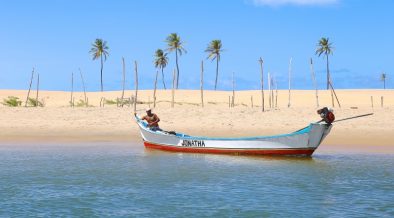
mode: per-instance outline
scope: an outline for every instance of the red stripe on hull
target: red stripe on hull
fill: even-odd
[[[315,149],[228,149],[208,148],[204,148],[182,147],[170,146],[166,145],[154,144],[144,141],[145,147],[155,149],[174,152],[178,152],[201,153],[224,154],[228,154],[251,155],[303,155],[308,156],[312,155]]]

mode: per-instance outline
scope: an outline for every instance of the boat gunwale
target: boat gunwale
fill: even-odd
[[[268,139],[279,138],[288,137],[305,134],[310,133],[311,130],[313,125],[325,125],[323,124],[315,123],[311,123],[307,126],[306,127],[291,133],[282,134],[270,136],[266,136],[238,137],[210,137],[194,136],[186,135],[182,133],[178,133],[175,135],[170,134],[160,131],[153,131],[146,127],[146,123],[144,122],[136,116],[135,118],[140,128],[144,129],[144,130],[157,135],[166,136],[171,136],[184,140],[202,140],[223,141],[251,141],[255,140]]]

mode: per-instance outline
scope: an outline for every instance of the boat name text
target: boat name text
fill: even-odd
[[[205,147],[205,144],[203,140],[183,140],[182,142],[182,146],[189,147]]]

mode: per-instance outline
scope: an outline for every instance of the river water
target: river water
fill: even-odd
[[[89,217],[213,217],[350,217],[394,217],[394,155],[323,152],[317,151],[312,158],[266,157],[173,153],[143,149],[143,144],[110,144],[52,145],[0,145],[0,217],[20,217],[32,216],[47,217],[70,216]]]

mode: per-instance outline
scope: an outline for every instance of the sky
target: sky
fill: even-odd
[[[333,44],[333,55],[329,56],[331,76],[335,89],[355,89],[382,88],[383,84],[379,77],[383,72],[387,74],[386,88],[394,89],[394,0],[363,1],[359,0],[192,0],[185,1],[171,0],[43,0],[32,1],[14,0],[0,2],[0,89],[28,89],[32,68],[40,75],[40,89],[67,91],[71,89],[71,74],[74,73],[75,89],[82,90],[82,85],[79,75],[79,68],[83,74],[88,91],[100,91],[100,62],[92,60],[92,55],[88,52],[97,37],[107,41],[109,48],[109,56],[104,65],[104,90],[120,90],[122,85],[122,56],[126,61],[126,89],[134,89],[134,61],[138,62],[139,84],[140,89],[152,89],[157,69],[153,65],[155,49],[167,49],[165,39],[171,33],[177,33],[181,38],[187,53],[179,57],[180,76],[179,89],[200,89],[200,63],[204,61],[205,89],[213,89],[214,85],[216,63],[207,59],[207,55],[204,51],[211,40],[220,39],[224,49],[220,59],[218,90],[232,90],[232,76],[234,72],[237,90],[260,89],[260,68],[258,60],[261,56],[264,61],[264,74],[266,83],[268,71],[273,76],[279,89],[288,89],[289,61],[292,57],[291,84],[293,89],[313,89],[309,59],[313,58],[316,77],[319,89],[325,89],[326,62],[324,58],[314,55],[320,37],[328,37]],[[169,65],[164,69],[166,85],[171,88],[172,73],[175,68],[175,53],[168,53]],[[163,88],[160,75],[157,88]]]

